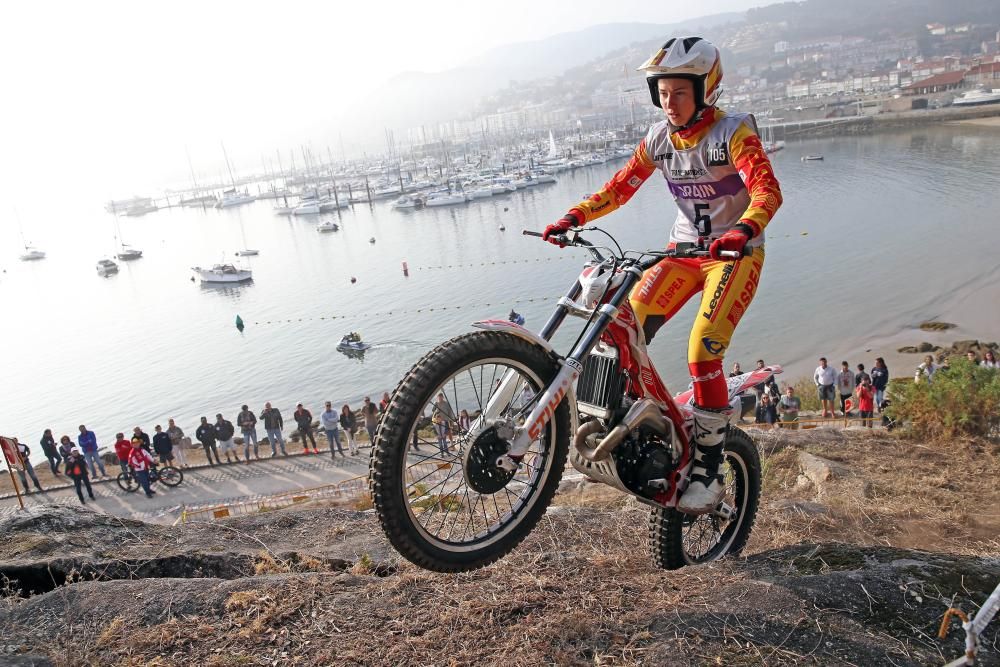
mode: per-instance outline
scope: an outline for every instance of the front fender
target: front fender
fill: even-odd
[[[555,350],[551,343],[534,332],[529,330],[522,326],[506,320],[486,320],[473,323],[473,327],[481,330],[505,332],[519,337],[532,343],[540,346],[548,352],[558,357],[561,364],[565,364],[565,360]],[[571,434],[567,434],[570,439],[575,435],[579,425],[579,416],[575,394],[575,383],[569,387],[566,396],[570,411]]]
[[[501,331],[513,334],[528,341],[541,346],[548,352],[558,355],[550,342],[546,340],[534,332],[529,330],[522,326],[506,320],[486,320],[476,322],[471,325],[475,328],[490,331]]]

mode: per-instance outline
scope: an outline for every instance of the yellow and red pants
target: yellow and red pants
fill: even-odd
[[[689,339],[688,354],[689,371],[692,376],[695,404],[704,408],[724,408],[729,405],[728,390],[723,365],[723,356],[729,345],[736,327],[752,301],[759,283],[765,255],[763,247],[756,247],[751,255],[735,262],[706,259],[686,259],[666,258],[647,271],[630,296],[630,302],[648,343],[659,328],[676,314],[689,299],[701,290],[702,296]]]

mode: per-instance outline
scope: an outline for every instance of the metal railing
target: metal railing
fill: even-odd
[[[199,507],[184,507],[177,522],[182,523],[194,520],[213,520],[265,512],[280,509],[313,500],[322,499],[338,499],[346,501],[356,501],[367,495],[367,476],[363,475],[344,480],[338,483],[301,489],[250,499],[220,503]]]

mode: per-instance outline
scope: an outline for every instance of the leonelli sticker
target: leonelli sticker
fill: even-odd
[[[730,279],[733,273],[735,265],[734,263],[727,263],[722,272],[721,279],[714,292],[707,311],[702,313],[703,318],[713,320],[715,311]]]

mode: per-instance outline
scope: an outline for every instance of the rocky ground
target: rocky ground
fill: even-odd
[[[1000,580],[1000,489],[1000,449],[986,441],[927,446],[886,435],[826,432],[768,432],[756,436],[765,457],[765,494],[755,531],[744,557],[673,572],[655,571],[646,554],[646,509],[596,485],[568,481],[538,528],[510,557],[481,571],[459,575],[430,574],[399,560],[385,542],[372,513],[332,507],[301,508],[215,522],[166,527],[58,508],[12,519],[0,525],[0,572],[6,585],[0,608],[0,664],[259,665],[781,664],[938,665],[963,653],[957,627],[943,643],[934,637],[943,612],[951,603],[973,612]],[[980,663],[1000,665],[1000,636],[994,625]]]

